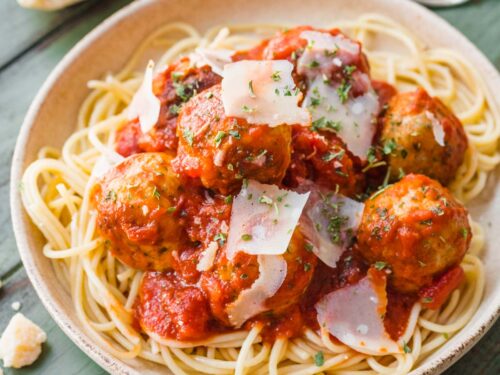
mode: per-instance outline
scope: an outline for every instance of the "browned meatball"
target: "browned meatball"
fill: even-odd
[[[176,122],[180,109],[191,97],[220,82],[222,78],[212,71],[209,66],[193,67],[188,58],[183,58],[168,66],[154,78],[153,91],[161,103],[160,112],[157,124],[146,134],[142,133],[138,119],[131,120],[117,131],[115,145],[117,152],[124,156],[129,156],[136,153],[145,152],[163,152],[168,150],[175,151],[177,147]]]
[[[183,108],[179,116],[177,130],[179,138],[178,154],[173,163],[174,168],[180,173],[193,177],[199,177],[203,185],[208,188],[213,189],[225,194],[237,190],[244,178],[253,179],[263,183],[279,184],[284,176],[290,160],[291,148],[291,127],[284,125],[272,128],[266,125],[249,125],[245,120],[232,117],[226,117],[221,99],[221,88],[219,84],[192,98]]]
[[[333,133],[327,132],[320,134],[302,126],[294,126],[292,134],[292,159],[285,178],[284,184],[291,187],[298,187],[304,179],[313,181],[317,184],[332,190],[338,190],[342,194],[350,197],[354,197],[364,191],[365,183],[365,177],[361,170],[361,161],[350,152],[340,138]]]
[[[460,203],[456,201],[449,191],[437,182],[423,175],[408,175],[401,180],[366,201],[362,219],[358,232],[358,248],[363,257],[378,268],[387,268],[392,272],[390,281],[395,289],[402,292],[415,292],[423,286],[430,284],[434,276],[460,263],[469,246],[471,235],[467,211]]]
[[[226,307],[237,299],[240,292],[251,287],[259,275],[259,267],[257,256],[238,252],[232,262],[227,259],[224,252],[220,252],[216,260],[214,270],[202,274],[201,285],[208,297],[213,315],[224,324],[230,326],[229,320],[226,311]],[[266,305],[273,313],[278,314],[297,302],[308,286],[313,276],[317,261],[317,257],[311,252],[307,250],[304,238],[297,229],[293,235],[287,251],[283,255],[287,265],[287,275],[277,293],[266,301]]]
[[[413,173],[423,174],[439,181],[445,185],[452,181],[457,170],[462,163],[467,146],[467,138],[462,125],[452,112],[437,98],[430,97],[425,90],[420,88],[415,91],[395,95],[389,102],[389,106],[384,117],[380,141],[385,153],[390,167],[391,179],[394,181],[404,174]]]
[[[169,268],[171,264],[171,252],[181,246],[185,235],[174,213],[181,189],[180,180],[170,166],[171,156],[164,153],[143,153],[131,156],[107,173],[95,186],[93,192],[93,197],[98,214],[98,226],[103,235],[111,242],[111,252],[119,259],[133,268],[153,270],[163,270]]]

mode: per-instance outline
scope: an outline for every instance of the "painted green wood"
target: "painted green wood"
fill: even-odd
[[[21,54],[16,63],[0,72],[0,202],[8,202],[9,168],[16,135],[29,104],[49,72],[68,50],[84,35],[114,10],[131,0],[104,0],[81,18],[76,18],[77,8],[58,14],[46,14],[31,12],[27,15],[12,5],[15,0],[0,0],[0,64]],[[8,204],[4,203],[0,209],[0,279],[4,278],[4,287],[0,289],[0,333],[14,312],[11,308],[11,302],[18,301],[22,304],[21,312],[39,324],[48,333],[48,341],[39,360],[32,366],[19,370],[4,369],[5,375],[50,374],[82,374],[96,375],[105,373],[74,345],[62,332],[44,309],[29,282],[19,260],[11,227]],[[482,0],[467,5],[436,12],[460,30],[481,49],[500,70],[500,0]],[[491,375],[500,373],[500,321],[468,354],[449,370],[446,374],[482,374]],[[38,37],[50,35],[43,44],[23,54],[24,50],[37,45]],[[28,30],[9,32],[13,25],[24,25]],[[16,36],[10,39],[2,36],[11,34]],[[12,10],[7,14],[4,10]]]
[[[0,238],[0,278],[20,262],[11,228],[9,201],[9,173],[11,160],[16,138],[26,112],[37,91],[50,72],[63,56],[72,46],[101,21],[115,11],[131,0],[105,0],[88,11],[84,18],[69,23],[45,40],[43,48],[38,47],[25,54],[20,60],[0,71],[0,86],[4,94],[0,96],[0,166],[2,173],[0,173],[0,202],[3,202],[0,212],[0,227],[2,231]],[[4,14],[0,13],[0,24]]]
[[[58,12],[42,12],[33,10],[29,10],[19,7],[16,0],[0,0],[0,37],[0,66],[3,66],[31,46],[42,37],[72,18],[94,5],[95,0],[88,1],[74,6]]]
[[[21,302],[21,307],[20,312],[27,316],[46,331],[49,340],[44,344],[41,356],[33,365],[20,370],[9,369],[5,369],[3,373],[12,375],[59,374],[63,375],[78,374],[103,374],[107,373],[91,360],[61,331],[41,304],[34,290],[31,286],[24,270],[21,269],[5,281],[4,287],[0,291],[0,326],[3,331],[11,316],[16,312],[11,308],[12,302]]]

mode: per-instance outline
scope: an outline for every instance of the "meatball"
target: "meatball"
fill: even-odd
[[[178,155],[173,161],[173,166],[177,172],[201,179],[202,184],[207,188],[216,190],[224,194],[237,191],[244,178],[253,179],[263,183],[275,184],[280,183],[284,176],[290,160],[291,150],[291,128],[285,125],[274,127],[270,127],[266,125],[250,125],[243,119],[225,116],[224,110],[221,98],[221,86],[217,85],[196,96],[184,106],[179,116],[177,132],[179,137]]]
[[[302,179],[307,179],[327,188],[333,190],[337,189],[341,194],[352,197],[362,192],[364,188],[364,175],[361,171],[361,163],[359,159],[352,154],[338,136],[330,132],[325,132],[321,134],[300,126],[295,126],[292,134],[292,158],[284,183],[290,187],[297,187],[300,183]]]
[[[162,152],[168,150],[176,151],[177,145],[176,125],[178,114],[182,105],[194,95],[201,92],[214,85],[220,83],[221,77],[212,71],[209,66],[193,67],[188,58],[183,58],[158,74],[155,78],[153,84],[153,91],[160,100],[161,104],[158,122],[147,134],[143,134],[137,119],[132,120],[119,129],[116,136],[116,151],[122,155],[127,156],[141,152]]]
[[[171,250],[179,248],[184,242],[185,235],[176,214],[176,206],[181,189],[181,182],[170,166],[171,156],[165,153],[144,153],[131,156],[107,173],[95,186],[93,192],[93,197],[98,214],[97,219],[98,226],[104,237],[110,241],[111,251],[116,257],[131,267],[144,270],[164,270],[170,267],[171,261]]]
[[[214,269],[203,274],[201,278],[201,285],[207,296],[210,304],[212,313],[219,321],[228,326],[230,325],[226,310],[227,305],[235,301],[242,290],[250,288],[259,275],[259,267],[257,256],[238,252],[232,261],[228,261],[223,251],[219,252]],[[309,284],[313,276],[317,261],[317,257],[307,249],[305,239],[297,229],[293,235],[287,251],[283,255],[287,265],[287,276],[277,293],[266,301],[266,306],[275,314],[280,314],[293,304],[297,303]]]
[[[390,168],[390,176],[393,182],[405,173],[412,173],[423,174],[437,180],[446,185],[452,181],[459,167],[463,161],[468,142],[463,126],[450,110],[437,98],[430,97],[425,90],[420,88],[415,91],[395,95],[389,102],[388,108],[384,116],[380,140]]]
[[[213,325],[208,302],[204,294],[198,287],[185,284],[178,279],[174,273],[146,272],[143,277],[135,305],[135,313],[137,320],[144,331],[155,334],[163,338],[189,341],[204,339],[211,333],[210,329]]]
[[[449,191],[437,182],[425,176],[410,174],[381,192],[374,195],[366,201],[364,211],[358,231],[358,250],[365,259],[379,268],[388,268],[391,272],[390,283],[398,292],[416,292],[422,287],[430,284],[435,276],[460,263],[469,246],[471,235],[467,211],[460,203],[456,201]]]

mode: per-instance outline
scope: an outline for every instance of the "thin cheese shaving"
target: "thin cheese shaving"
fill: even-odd
[[[231,324],[236,327],[240,327],[247,319],[267,310],[265,303],[266,300],[276,294],[286,278],[287,272],[287,264],[283,257],[278,255],[258,255],[259,271],[259,276],[249,289],[243,290],[239,295],[236,301],[229,305],[226,309]]]
[[[128,116],[130,120],[137,118],[139,119],[141,130],[144,133],[149,132],[157,122],[160,114],[160,100],[155,95],[153,91],[153,76],[154,62],[150,60],[145,71],[143,82],[135,94],[128,108]]]
[[[263,184],[251,180],[243,187],[233,203],[226,251],[230,260],[239,251],[256,255],[279,255],[285,252],[310,193],[301,194],[291,191],[281,189],[274,185]]]
[[[196,269],[201,272],[210,270],[212,267],[214,263],[218,248],[219,248],[218,244],[216,241],[212,241],[203,252],[196,266]]]
[[[311,195],[300,220],[300,228],[303,234],[310,242],[313,246],[312,251],[327,265],[335,269],[338,260],[344,251],[351,245],[359,225],[364,207],[364,204],[338,194],[331,192],[323,191],[321,192],[316,189],[311,191]]]
[[[354,154],[361,158],[365,159],[368,151],[372,144],[373,137],[376,131],[376,125],[375,120],[379,110],[379,105],[377,96],[373,90],[369,89],[366,93],[355,98],[350,98],[344,101],[339,94],[339,89],[340,85],[333,86],[325,81],[321,76],[317,76],[311,83],[302,106],[309,109],[312,112],[313,128],[317,129],[336,132],[346,144],[349,150]],[[366,80],[367,85],[371,87],[369,83],[369,78],[364,74],[357,74],[356,79]]]
[[[303,95],[296,86],[291,74],[293,70],[293,64],[285,60],[263,61],[250,61],[246,60],[224,65],[222,88],[222,99],[226,115],[245,119],[249,124],[262,125],[268,125],[272,127],[286,124],[291,125],[298,124],[306,126],[310,124],[310,115],[308,111],[298,105]]]
[[[234,53],[234,51],[223,49],[217,49],[217,50],[202,48],[196,48],[195,52],[189,55],[191,61],[198,67],[205,65],[211,66],[212,71],[221,76],[223,76],[224,66],[227,64],[233,63],[231,57]]]
[[[91,173],[91,177],[96,178],[100,178],[106,174],[109,170],[113,168],[124,160],[126,159],[120,155],[115,153],[108,155],[101,155],[96,161],[93,168]]]
[[[300,35],[301,38],[307,40],[307,46],[297,62],[297,72],[307,77],[312,79],[319,74],[329,74],[345,65],[351,64],[358,56],[360,52],[360,48],[359,44],[340,34],[334,36],[329,33],[316,31],[307,30],[302,32]]]
[[[319,324],[340,341],[359,352],[371,355],[383,355],[391,353],[400,353],[404,351],[401,343],[398,343],[391,339],[385,328],[383,318],[387,308],[386,279],[376,274],[374,270],[370,269],[367,276],[355,284],[344,287],[326,295],[316,304]],[[415,327],[414,323],[410,322],[408,331],[412,331]]]
[[[442,125],[438,119],[436,118],[434,114],[426,110],[425,114],[427,118],[431,121],[433,134],[436,141],[440,146],[444,147],[445,145],[445,133]]]

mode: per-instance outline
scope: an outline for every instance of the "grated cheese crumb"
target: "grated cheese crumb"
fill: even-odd
[[[11,304],[11,308],[15,311],[19,311],[22,305],[21,304],[19,301],[16,301]]]
[[[41,344],[46,341],[47,337],[45,332],[39,327],[20,313],[16,313],[11,319],[0,339],[0,359],[3,359],[3,363],[4,367],[9,367],[18,368],[32,364],[39,356],[41,352]]]

